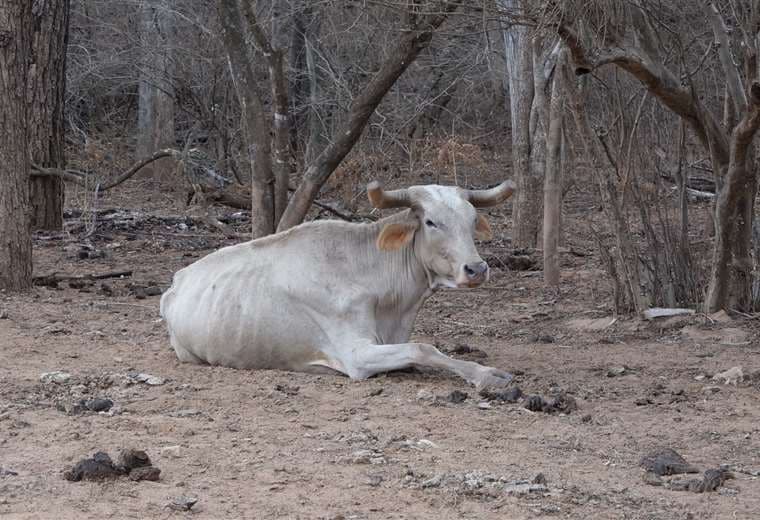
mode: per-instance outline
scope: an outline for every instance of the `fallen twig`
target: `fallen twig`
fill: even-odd
[[[114,278],[119,278],[132,276],[133,272],[132,270],[125,270],[121,271],[116,271],[99,274],[75,275],[70,275],[54,273],[46,275],[33,276],[33,284],[39,286],[54,286],[61,282],[79,280],[100,280]]]

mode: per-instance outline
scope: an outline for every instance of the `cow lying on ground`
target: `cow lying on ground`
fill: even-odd
[[[472,362],[451,359],[429,344],[408,342],[418,310],[432,292],[441,287],[476,287],[488,280],[489,268],[476,251],[473,237],[484,238],[491,233],[487,220],[474,209],[499,204],[513,194],[514,184],[508,181],[490,190],[470,190],[432,185],[385,192],[376,181],[368,185],[368,195],[375,208],[408,208],[369,225],[326,220],[307,223],[281,233],[221,249],[175,273],[172,286],[161,298],[161,314],[167,324],[171,343],[180,361],[250,369],[278,369],[307,372],[337,371],[357,380],[383,372],[414,366],[447,369],[480,388],[504,386],[513,378],[509,373]]]

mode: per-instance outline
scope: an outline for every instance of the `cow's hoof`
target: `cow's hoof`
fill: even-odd
[[[513,375],[507,372],[493,368],[486,368],[475,383],[476,387],[478,391],[486,390],[498,390],[503,389],[511,383],[514,377]]]

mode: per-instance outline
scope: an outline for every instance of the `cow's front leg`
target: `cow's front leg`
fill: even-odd
[[[360,346],[353,349],[349,359],[345,360],[346,371],[351,378],[363,379],[379,373],[406,368],[411,366],[437,368],[451,371],[476,386],[479,390],[485,388],[502,388],[508,385],[514,377],[506,372],[472,362],[453,359],[444,355],[432,345],[421,343],[405,343],[403,344],[369,345]]]

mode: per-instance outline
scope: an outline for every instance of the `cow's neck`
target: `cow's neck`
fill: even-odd
[[[380,318],[385,317],[395,323],[399,337],[383,339],[387,340],[406,341],[413,326],[416,315],[423,303],[432,293],[432,277],[415,252],[414,240],[395,251],[385,252],[378,256],[376,242],[380,232],[385,225],[409,219],[407,212],[402,212],[372,224],[367,245],[372,251],[372,256],[376,258],[378,263],[374,270],[377,277],[377,286],[380,290],[378,295],[378,313]]]

